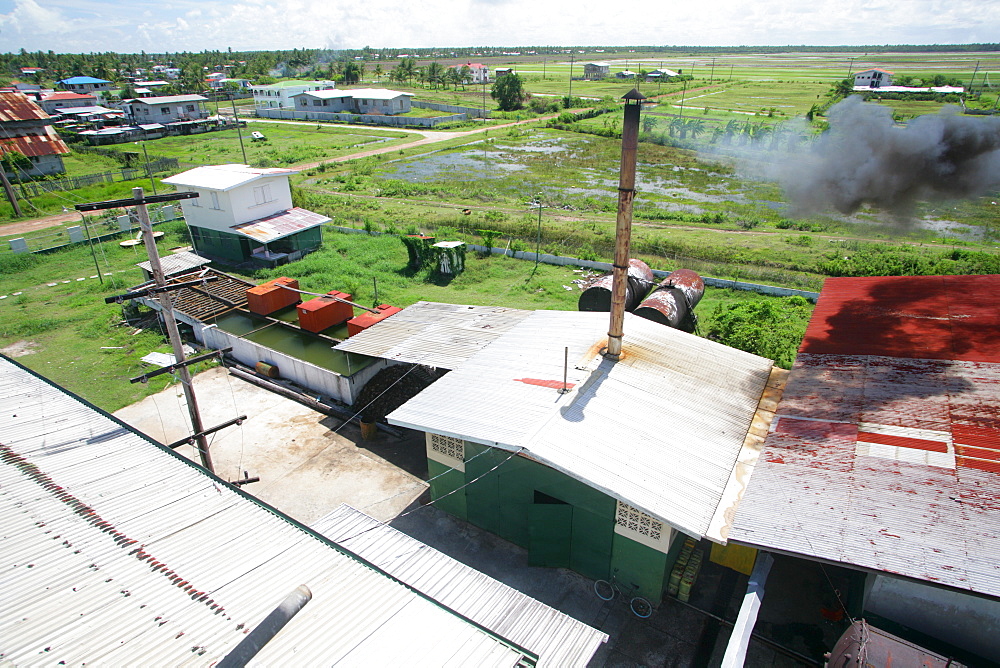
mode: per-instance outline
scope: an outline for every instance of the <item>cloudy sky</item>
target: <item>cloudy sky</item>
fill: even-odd
[[[622,3],[581,0],[253,0],[0,0],[0,52],[21,50],[153,52],[233,48],[237,50],[308,48],[570,45],[832,45],[964,43],[997,41],[1000,37],[1000,0],[768,0],[762,3],[745,0],[626,0]]]

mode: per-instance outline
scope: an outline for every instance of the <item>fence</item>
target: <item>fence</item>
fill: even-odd
[[[133,167],[124,167],[120,169],[106,172],[56,179],[17,183],[21,197],[25,199],[38,196],[47,192],[76,189],[102,183],[111,183],[116,181],[128,181],[147,177],[148,173],[145,165]],[[160,158],[149,163],[149,169],[153,173],[179,169],[179,161],[174,158]]]
[[[448,112],[452,114],[464,114],[469,117],[478,118],[491,118],[491,111],[479,108],[442,104],[414,100],[410,102],[412,107]]]
[[[45,253],[88,241],[87,232],[91,242],[99,242],[120,237],[125,234],[132,235],[139,231],[138,221],[130,215],[120,215],[108,214],[101,218],[88,217],[86,226],[82,225],[49,228],[49,232],[36,233],[31,236],[11,239],[6,243],[11,253]],[[180,207],[169,204],[149,206],[149,214],[152,225],[180,218]]]
[[[714,287],[750,291],[773,296],[800,296],[814,302],[818,299],[819,293],[815,292],[732,280],[707,277],[702,276],[705,284]],[[537,256],[539,262],[552,265],[575,266],[607,272],[612,270],[611,263],[586,260],[543,253]],[[467,250],[505,255],[520,260],[535,261],[536,253],[529,251],[516,251],[500,248],[489,248],[474,244],[467,244]],[[370,233],[363,229],[329,226],[338,231],[349,233]],[[654,276],[661,279],[669,275],[670,271],[653,270]]]
[[[259,107],[254,111],[258,117],[276,119],[326,121],[396,127],[416,126],[421,127],[433,127],[443,123],[467,120],[467,114],[463,113],[431,118],[366,114],[302,111],[288,109],[264,108]]]

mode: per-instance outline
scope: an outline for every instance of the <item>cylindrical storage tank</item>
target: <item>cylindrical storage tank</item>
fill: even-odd
[[[704,294],[704,280],[693,270],[681,269],[670,273],[645,300],[634,311],[635,315],[675,328],[688,332],[694,332],[696,320],[692,311]]]
[[[625,307],[626,311],[633,311],[638,305],[654,283],[654,274],[648,265],[640,260],[630,258],[629,265],[626,292]],[[592,281],[584,290],[579,299],[578,310],[583,311],[610,312],[612,299],[613,274],[607,274]]]

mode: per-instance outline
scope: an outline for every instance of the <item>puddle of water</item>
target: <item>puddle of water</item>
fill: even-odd
[[[915,222],[919,228],[932,231],[945,237],[949,237],[959,239],[981,241],[984,239],[984,229],[977,227],[963,224],[950,220],[934,219],[929,216],[925,216],[921,219]]]

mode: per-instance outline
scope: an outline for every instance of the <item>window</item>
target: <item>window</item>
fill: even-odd
[[[161,107],[160,109],[160,113],[164,115],[165,115],[170,113],[170,107]]]
[[[221,210],[218,193],[214,191],[210,193],[211,195],[211,208],[217,210]]]
[[[313,102],[313,106],[321,106],[321,101],[319,100],[314,100]]]
[[[195,110],[195,108],[193,104],[189,105],[188,104],[186,108],[188,112],[194,112]]]
[[[191,206],[195,207],[199,207],[201,206],[200,201],[200,197],[196,197],[198,198],[193,198],[189,200],[185,200],[186,203],[190,203]],[[198,194],[198,191],[189,191],[197,194]]]
[[[615,533],[664,553],[668,553],[673,531],[669,526],[632,506],[619,500],[617,504],[615,523]]]
[[[261,186],[253,188],[255,203],[259,205],[267,202],[274,201],[271,192],[271,184],[265,184]]]

